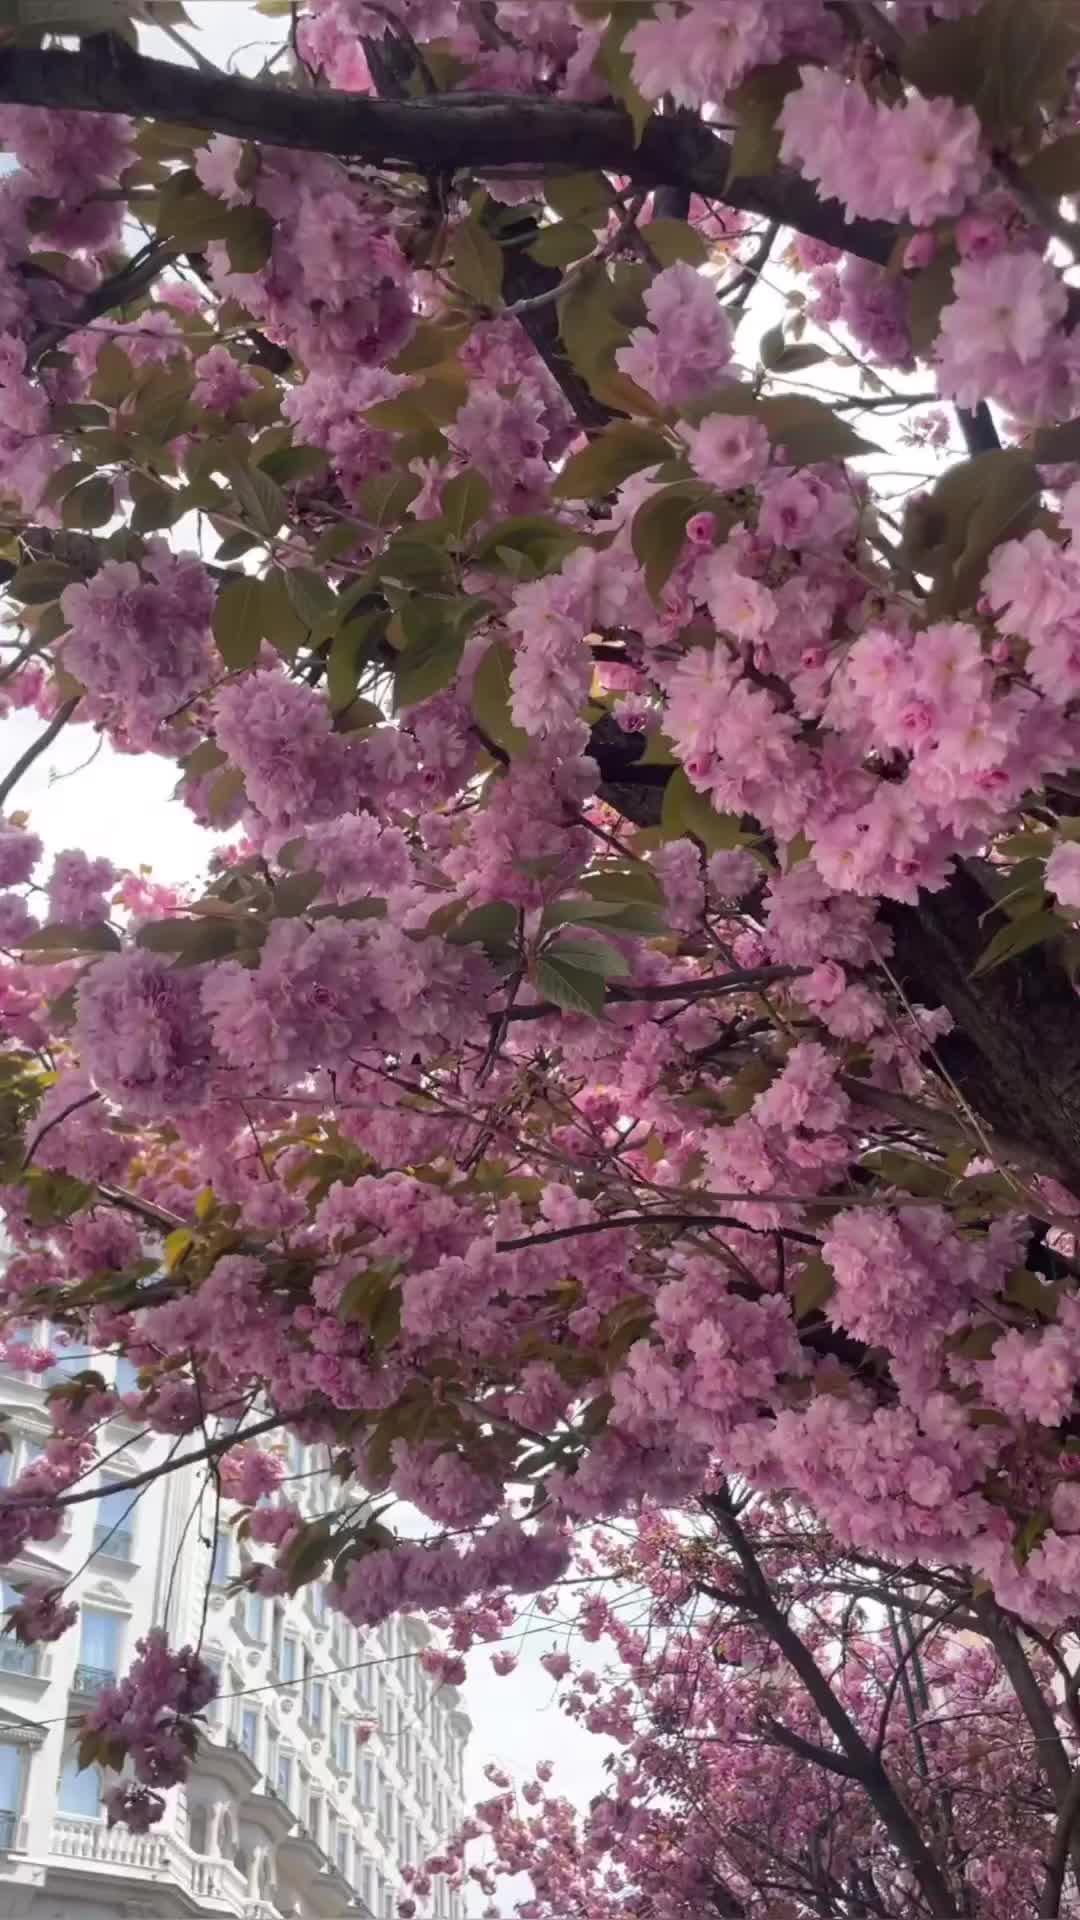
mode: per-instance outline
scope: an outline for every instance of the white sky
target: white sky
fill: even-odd
[[[87,727],[69,727],[20,782],[9,805],[27,811],[50,852],[77,845],[127,868],[149,867],[160,881],[198,881],[217,838],[200,829],[183,806],[169,801],[177,778],[175,764],[149,755],[118,756]],[[470,1797],[487,1797],[493,1790],[481,1773],[489,1760],[524,1779],[541,1758],[557,1762],[555,1786],[583,1806],[607,1782],[602,1763],[611,1743],[575,1727],[555,1707],[556,1687],[539,1665],[539,1656],[557,1642],[557,1634],[546,1630],[521,1639],[519,1669],[505,1680],[492,1673],[489,1649],[471,1655],[465,1698],[476,1728],[467,1753],[466,1780]],[[253,73],[281,38],[282,22],[258,15],[249,0],[188,0],[193,29],[183,29],[210,59]],[[38,715],[15,714],[0,723],[0,768],[6,768],[40,732],[43,723]],[[783,310],[782,293],[768,291],[743,329],[755,335],[776,322]],[[894,453],[868,467],[915,470],[897,485],[933,471],[933,460],[905,452],[899,463]],[[152,29],[143,34],[144,49],[170,59],[183,57],[161,32]],[[851,370],[823,368],[822,386],[854,388]],[[869,438],[882,440],[881,421],[861,427]],[[507,1896],[498,1903],[508,1912],[513,1901]],[[537,1615],[528,1625],[543,1625]]]

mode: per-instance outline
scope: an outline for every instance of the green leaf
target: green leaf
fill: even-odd
[[[289,599],[299,618],[312,631],[336,620],[338,609],[337,596],[323,576],[309,568],[285,567],[281,572]]]
[[[54,923],[40,928],[16,944],[22,951],[55,951],[116,952],[121,950],[122,942],[117,933],[103,921],[83,924]]]
[[[323,473],[328,464],[328,457],[321,449],[307,446],[286,446],[273,451],[258,463],[267,474],[280,485],[288,486]]]
[[[376,527],[383,527],[403,520],[421,485],[418,476],[402,470],[392,470],[386,474],[372,474],[360,485],[358,497],[361,508]]]
[[[252,204],[233,208],[226,218],[224,237],[231,270],[236,273],[248,274],[256,272],[266,264],[271,255],[273,243],[273,222],[265,210]]]
[[[532,981],[538,992],[566,1011],[600,1014],[605,1002],[605,980],[614,977],[625,977],[630,971],[620,951],[605,942],[564,939],[552,943],[537,956],[531,972]]]
[[[273,537],[288,516],[287,500],[280,487],[260,467],[246,467],[238,461],[230,469],[229,477],[238,501],[251,525],[265,536]]]
[[[779,163],[780,141],[778,119],[787,94],[800,84],[798,60],[788,59],[774,65],[758,68],[727,96],[727,113],[734,116],[736,126],[727,183],[767,176],[775,171]]]
[[[556,901],[549,905],[542,914],[541,929],[546,932],[563,925],[604,925],[614,931],[656,936],[665,931],[665,921],[656,907],[639,902],[620,902],[575,896]]]
[[[1074,419],[1059,425],[1037,429],[1032,438],[1032,451],[1034,459],[1041,464],[1067,464],[1080,459],[1080,419]]]
[[[231,670],[240,670],[253,665],[266,632],[266,615],[263,582],[251,574],[236,574],[219,589],[213,615],[212,628],[216,644],[224,662]]]
[[[913,345],[919,354],[927,356],[941,329],[941,315],[944,307],[953,303],[956,298],[952,272],[959,262],[959,255],[955,247],[950,244],[939,248],[932,262],[908,278],[909,300],[908,323]]]
[[[724,516],[733,523],[734,515],[712,488],[699,481],[682,481],[657,492],[636,511],[632,524],[631,537],[634,554],[644,569],[647,588],[654,600],[658,599],[683,550],[688,522],[695,514],[706,509],[719,513],[722,531]]]
[[[399,710],[422,701],[443,690],[453,679],[459,667],[464,647],[464,634],[450,612],[446,603],[433,600],[412,601],[401,616],[407,637],[407,645],[398,656],[395,668],[395,707]]]
[[[1007,961],[1032,948],[1063,937],[1066,929],[1061,919],[1053,912],[1041,911],[1024,919],[1012,921],[998,931],[980,955],[972,971],[974,977],[979,977]]]
[[[492,488],[485,476],[473,469],[467,469],[444,483],[441,494],[442,514],[459,544],[470,529],[488,513],[492,498]]]
[[[874,444],[857,433],[850,423],[824,403],[807,395],[793,395],[763,399],[756,410],[775,446],[782,447],[792,465],[802,465],[852,456],[877,450]]]
[[[473,678],[472,691],[472,710],[478,725],[484,734],[512,758],[528,751],[531,744],[530,736],[513,722],[511,715],[511,672],[514,660],[513,651],[505,641],[496,641],[486,652]]]
[[[692,786],[684,770],[678,766],[665,786],[661,815],[661,830],[664,838],[668,840],[690,835],[703,845],[707,853],[734,848],[742,843],[742,834],[738,816],[718,813],[706,798]]]
[[[76,570],[52,559],[30,562],[18,569],[6,590],[15,599],[27,605],[41,605],[58,598],[66,587],[78,581],[80,577]]]
[[[90,388],[92,395],[110,409],[116,408],[131,397],[135,382],[133,365],[120,345],[114,341],[106,341],[99,349]]]
[[[184,502],[180,493],[139,472],[133,472],[130,477],[130,484],[133,507],[130,524],[134,532],[144,533],[170,527],[179,519],[184,511]]]
[[[385,625],[385,616],[380,612],[347,621],[335,635],[331,645],[327,671],[327,692],[332,713],[340,713],[346,710],[355,698],[361,670],[370,656],[373,633]]]
[[[1005,1297],[1011,1303],[1036,1314],[1043,1319],[1052,1321],[1056,1316],[1060,1299],[1060,1288],[1036,1273],[1019,1266],[1010,1272],[1005,1289]]]
[[[974,109],[993,140],[1003,141],[1018,129],[1034,128],[1044,112],[1053,113],[1066,96],[1069,66],[1080,51],[1080,26],[1072,0],[989,0],[975,12],[958,20],[941,22],[905,45],[901,64],[904,77],[928,95],[945,95]]]
[[[865,1155],[861,1164],[878,1175],[886,1185],[922,1198],[945,1198],[949,1193],[954,1181],[948,1170],[915,1154],[889,1149],[880,1149]]]
[[[654,112],[653,104],[642,95],[633,78],[633,58],[624,46],[625,35],[634,22],[633,17],[627,18],[628,9],[621,8],[612,15],[594,61],[594,66],[606,81],[614,98],[623,105],[632,122],[635,145],[639,145],[645,127]]]
[[[542,264],[550,266],[564,267],[580,259],[593,250],[595,243],[595,234],[591,228],[579,222],[564,220],[542,227],[535,240],[527,250],[530,256]]]
[[[824,1258],[813,1256],[804,1263],[800,1271],[793,1297],[793,1311],[796,1321],[801,1321],[812,1313],[821,1311],[833,1294],[835,1287],[835,1274]]]
[[[938,480],[929,493],[910,502],[905,518],[900,557],[916,572],[933,578],[930,614],[957,613],[977,603],[991,553],[999,542],[1022,537],[1033,526],[1040,502],[1040,481],[1033,457],[1017,447],[984,453],[950,467]]]
[[[232,955],[241,943],[242,933],[251,933],[236,922],[208,916],[194,916],[184,919],[173,919],[147,923],[136,934],[136,945],[149,951],[176,955],[179,965],[192,966]]]
[[[574,499],[600,499],[616,490],[625,480],[638,471],[657,465],[669,458],[672,450],[670,441],[656,430],[630,422],[618,422],[603,431],[584,449],[569,459],[555,480],[552,491],[556,497]]]
[[[583,891],[595,900],[612,902],[622,905],[664,906],[665,896],[661,883],[652,869],[643,863],[638,862],[625,866],[605,866],[602,870],[584,877],[579,883]]]
[[[182,168],[170,174],[159,193],[156,229],[159,238],[171,240],[182,251],[201,250],[209,240],[226,238],[230,211],[223,201],[204,191],[192,168]]]
[[[549,207],[563,219],[581,221],[593,229],[607,223],[614,195],[603,173],[583,171],[564,175],[552,174],[545,184],[545,199]]]
[[[322,875],[317,872],[295,872],[287,875],[276,883],[274,890],[273,911],[275,917],[299,917],[315,902],[324,885]]]
[[[497,309],[501,301],[504,261],[501,247],[476,215],[472,214],[452,232],[454,282],[483,307],[493,310]]]
[[[517,934],[519,914],[516,907],[505,901],[494,901],[471,910],[449,927],[444,937],[454,945],[480,944],[500,954],[512,945]]]
[[[705,265],[709,257],[709,246],[698,230],[685,221],[662,217],[651,220],[642,231],[651,251],[657,257],[663,269],[681,261],[697,266]]]
[[[284,658],[291,660],[308,637],[305,624],[296,613],[289,594],[286,577],[288,569],[273,566],[264,579],[264,626],[267,639]]]
[[[102,475],[97,475],[81,483],[68,492],[63,502],[61,516],[65,527],[92,530],[106,525],[115,513],[114,487],[111,481]]]
[[[502,521],[490,532],[483,536],[475,551],[475,558],[486,566],[497,565],[508,554],[521,555],[537,573],[543,573],[558,565],[583,542],[583,533],[544,515],[512,516]]]
[[[615,314],[615,290],[603,263],[587,266],[570,283],[558,300],[560,332],[569,358],[575,369],[588,381],[611,368],[615,351],[626,342],[631,329],[626,321]]]

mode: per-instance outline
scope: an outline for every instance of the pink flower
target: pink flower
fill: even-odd
[[[689,444],[691,466],[702,479],[723,491],[754,484],[764,472],[769,460],[770,444],[766,428],[758,421],[743,415],[708,414],[698,429],[684,428],[683,434]]]
[[[42,844],[38,836],[21,827],[0,822],[0,887],[15,887],[29,880],[42,852]]]
[[[21,1589],[17,1604],[11,1608],[7,1616],[8,1630],[14,1632],[17,1639],[26,1644],[57,1640],[73,1624],[78,1615],[78,1605],[63,1602],[63,1589],[39,1582],[26,1584]]]
[[[1080,842],[1063,841],[1053,850],[1046,864],[1046,885],[1064,906],[1080,907]]]
[[[101,958],[83,977],[77,996],[77,1028],[82,1059],[95,1085],[129,1111],[148,1118],[204,1104],[211,1096],[208,1073],[214,1058],[208,1022],[202,1010],[199,969],[176,971],[164,958],[140,949]]]
[[[49,880],[49,921],[65,925],[77,925],[107,919],[106,890],[113,885],[117,877],[116,870],[108,860],[92,859],[82,851],[74,849],[57,854]]]

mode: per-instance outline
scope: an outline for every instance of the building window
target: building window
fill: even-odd
[[[292,1682],[298,1677],[299,1669],[298,1644],[296,1634],[286,1633],[282,1636],[278,1673],[282,1682]]]
[[[373,1909],[374,1887],[374,1871],[371,1863],[365,1860],[360,1871],[360,1892],[362,1901],[369,1909]]]
[[[0,1670],[28,1675],[34,1674],[38,1671],[39,1651],[37,1645],[22,1645],[13,1633],[5,1628],[0,1634]],[[19,1603],[21,1595],[13,1588],[0,1579],[0,1627],[9,1609]]]
[[[118,1393],[125,1394],[138,1390],[138,1369],[130,1359],[124,1354],[117,1356],[115,1371],[115,1388]]]
[[[78,1768],[77,1753],[71,1752],[66,1757],[60,1777],[58,1796],[58,1810],[65,1814],[87,1818],[98,1818],[100,1811],[100,1776],[96,1767]]]
[[[114,1613],[84,1607],[81,1617],[80,1656],[75,1678],[76,1689],[95,1694],[103,1686],[114,1682],[119,1671],[122,1624],[120,1616]]]
[[[22,1796],[22,1776],[23,1760],[22,1749],[11,1743],[0,1743],[0,1851],[10,1848],[14,1844]]]
[[[210,1580],[213,1585],[224,1585],[230,1577],[231,1553],[231,1543],[228,1534],[220,1530],[215,1533],[210,1574]]]
[[[323,1803],[321,1795],[312,1791],[308,1798],[307,1826],[311,1835],[320,1846],[322,1845]]]
[[[358,1749],[357,1782],[361,1806],[367,1810],[372,1810],[374,1806],[374,1761],[369,1755],[360,1758]]]
[[[265,1608],[263,1595],[249,1590],[244,1595],[244,1622],[246,1631],[251,1638],[261,1642],[264,1638],[265,1628]]]
[[[310,1687],[309,1700],[309,1712],[308,1716],[312,1724],[318,1731],[322,1731],[324,1722],[325,1700],[325,1690],[323,1681],[319,1679],[312,1679]]]
[[[350,1766],[350,1730],[348,1724],[342,1719],[338,1727],[336,1759],[340,1769],[347,1772]]]
[[[240,1728],[240,1744],[243,1749],[253,1760],[257,1761],[259,1730],[259,1715],[257,1709],[246,1708],[241,1711]]]
[[[349,1881],[349,1835],[345,1829],[338,1832],[336,1844],[336,1864],[343,1877]]]
[[[276,1786],[277,1793],[288,1805],[292,1806],[293,1790],[293,1760],[291,1755],[280,1754],[277,1763]]]
[[[86,1363],[95,1357],[96,1349],[86,1343],[70,1339],[63,1329],[49,1327],[47,1335],[48,1345],[55,1354],[55,1363],[40,1378],[49,1385],[68,1381],[86,1368]]]
[[[101,1481],[102,1490],[97,1501],[93,1546],[95,1552],[107,1553],[118,1559],[131,1560],[133,1556],[134,1511],[137,1497],[118,1482],[115,1476],[103,1475]]]

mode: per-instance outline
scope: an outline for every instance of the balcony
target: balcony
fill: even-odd
[[[164,1873],[201,1902],[212,1903],[219,1913],[238,1916],[246,1912],[248,1900],[247,1883],[231,1861],[211,1860],[196,1854],[176,1836],[166,1833],[133,1834],[122,1826],[109,1829],[102,1820],[57,1816],[52,1829],[50,1852],[64,1861],[77,1862],[86,1860],[154,1878],[158,1883]]]
[[[10,1850],[15,1843],[18,1822],[16,1812],[9,1810],[0,1810],[0,1852]]]
[[[117,1676],[113,1671],[81,1664],[76,1667],[72,1685],[72,1692],[83,1697],[95,1697],[106,1687],[115,1685]]]
[[[0,1671],[27,1676],[37,1675],[39,1663],[39,1649],[36,1645],[24,1646],[13,1638],[4,1635],[0,1640]]]

